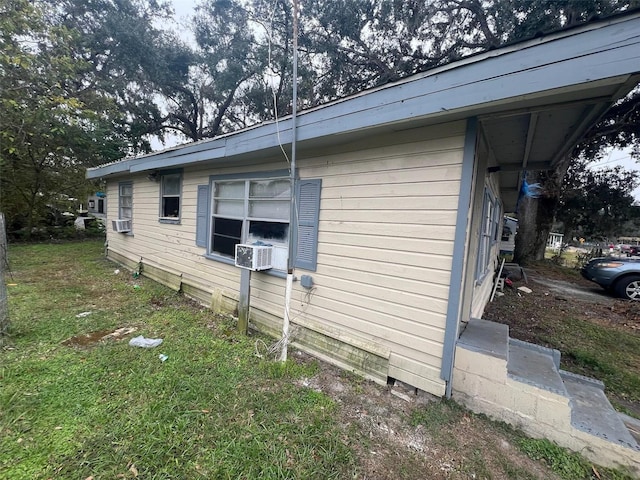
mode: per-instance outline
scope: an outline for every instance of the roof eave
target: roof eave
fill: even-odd
[[[297,140],[302,143],[311,140],[331,141],[332,135],[354,133],[373,128],[420,121],[443,122],[505,108],[513,108],[519,104],[538,101],[542,104],[551,91],[584,89],[595,82],[610,82],[624,85],[637,70],[640,47],[640,12],[607,22],[526,42],[490,52],[393,83],[320,107],[303,112],[297,117]],[[261,125],[213,139],[87,170],[87,178],[96,178],[209,162],[228,161],[237,156],[289,144],[292,137],[292,121],[290,117],[277,122]]]

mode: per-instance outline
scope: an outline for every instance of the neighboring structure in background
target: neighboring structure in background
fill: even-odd
[[[518,223],[518,219],[504,214],[500,246],[500,255],[508,255],[513,254],[515,247],[515,238],[517,233]],[[547,241],[547,248],[558,250],[562,244],[564,235],[560,233],[552,233],[549,234]]]
[[[503,217],[503,221],[500,245],[500,255],[508,255],[513,254],[515,247],[515,237],[517,232],[518,222],[516,218],[506,215]]]
[[[553,232],[549,234],[547,241],[547,248],[549,248],[555,250],[559,250],[562,246],[564,234],[556,233]]]
[[[619,236],[618,241],[620,244],[633,245],[640,245],[640,237],[620,237]]]
[[[107,210],[107,201],[106,194],[100,191],[88,197],[87,202],[87,213],[91,216],[97,218],[101,223],[106,224]]]
[[[106,225],[106,194],[102,192],[97,192],[88,197],[86,205],[81,203],[77,212],[77,216],[74,222],[74,225],[77,230],[85,230],[90,225],[94,225],[97,221],[100,228],[104,228]]]

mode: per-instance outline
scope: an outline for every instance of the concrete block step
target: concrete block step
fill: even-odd
[[[618,411],[618,415],[636,441],[636,442],[640,442],[640,419],[634,418]]]
[[[532,386],[564,396],[569,397],[563,381],[558,371],[557,362],[559,363],[559,353],[557,356],[557,361],[553,350],[513,339],[509,339],[507,370],[509,377]]]
[[[573,427],[584,432],[591,434],[619,445],[640,452],[640,447],[618,414],[611,405],[604,392],[602,382],[561,370],[560,374],[571,400],[572,413],[571,422]]]
[[[484,320],[482,319],[472,318],[465,328],[458,341],[458,344],[470,350],[477,352],[485,353],[494,357],[507,360],[508,354],[509,330],[507,325]]]
[[[556,370],[560,370],[561,353],[559,350],[550,348],[535,344],[512,338],[509,338],[509,343],[515,345],[533,350],[537,352],[545,354],[551,357],[555,365]]]

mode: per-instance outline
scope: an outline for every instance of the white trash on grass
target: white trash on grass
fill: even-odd
[[[143,336],[138,336],[133,338],[129,342],[130,346],[146,348],[153,348],[158,346],[163,343],[163,339],[154,339],[146,338]]]

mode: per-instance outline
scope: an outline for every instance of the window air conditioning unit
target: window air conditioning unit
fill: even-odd
[[[113,231],[120,233],[130,232],[131,230],[131,220],[129,219],[115,219],[117,220],[112,220],[112,227]]]
[[[265,245],[257,245],[237,244],[235,247],[235,265],[238,267],[256,271],[264,270],[272,268],[273,247]]]

